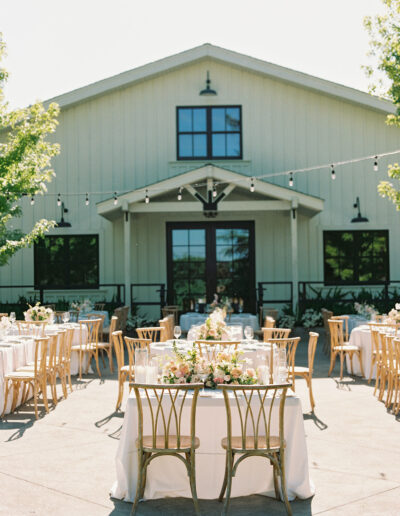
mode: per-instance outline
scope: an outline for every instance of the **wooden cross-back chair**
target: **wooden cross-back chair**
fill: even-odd
[[[373,371],[374,366],[376,366],[376,380],[374,394],[376,393],[377,386],[379,379],[379,375],[381,363],[381,352],[379,335],[379,331],[377,327],[370,326],[371,336],[371,364],[369,377],[368,382],[369,383],[371,382]]]
[[[84,320],[80,320],[79,323],[80,327],[79,332],[79,343],[72,346],[71,350],[79,353],[79,378],[82,379],[82,374],[83,358],[86,353],[88,355],[88,359],[85,374],[87,374],[89,369],[90,363],[92,358],[96,358],[95,359],[98,374],[101,378],[101,374],[99,364],[99,350],[98,346],[99,338],[99,328],[101,323],[101,319],[88,319]]]
[[[175,322],[173,314],[172,314],[165,316],[163,319],[159,320],[159,323],[160,327],[164,328],[163,338],[166,340],[170,340],[174,338],[174,322]]]
[[[394,335],[390,335],[386,334],[384,337],[386,342],[387,358],[387,369],[386,373],[387,389],[387,395],[385,405],[388,409],[392,404],[393,396],[395,388],[395,378],[397,370],[396,356],[395,349],[394,339]]]
[[[29,336],[30,335],[38,337],[42,337],[45,336],[45,330],[47,325],[47,321],[16,321],[17,326],[19,335],[25,335]]]
[[[274,328],[276,324],[276,320],[270,316],[266,316],[264,320],[264,324],[263,328]]]
[[[347,315],[333,315],[333,316],[329,318],[332,320],[342,320],[342,323],[344,331],[344,339],[347,343],[349,339],[349,316]]]
[[[74,329],[70,327],[66,329],[65,346],[65,352],[64,359],[63,363],[64,373],[69,384],[70,392],[72,392],[71,369],[71,358],[72,344],[74,333]]]
[[[17,371],[9,373],[4,376],[5,392],[4,406],[2,416],[3,418],[7,406],[8,396],[12,389],[13,396],[11,408],[11,413],[15,410],[18,400],[20,387],[23,386],[22,397],[23,401],[28,398],[27,393],[32,386],[35,412],[36,419],[38,419],[38,398],[40,393],[42,393],[43,401],[46,412],[49,412],[47,397],[46,368],[46,358],[49,340],[49,337],[42,337],[40,338],[35,338],[34,361],[34,366],[33,370],[23,371]]]
[[[94,304],[94,310],[101,311],[103,311],[105,307],[105,303],[99,302],[98,302]]]
[[[394,381],[394,392],[393,413],[397,416],[400,412],[400,338],[393,338],[394,351],[395,350],[396,369]]]
[[[294,372],[295,368],[295,357],[298,344],[300,340],[300,337],[296,337],[292,338],[283,338],[269,339],[269,343],[271,344],[270,353],[270,380],[273,384],[273,372],[274,374],[273,365],[273,353],[279,353],[279,349],[285,349],[286,353],[286,361],[288,373],[288,381],[291,381],[293,392],[295,389],[295,376]]]
[[[197,497],[195,463],[195,450],[200,447],[200,442],[196,435],[195,429],[197,400],[202,384],[185,384],[177,385],[161,384],[151,385],[134,383],[133,388],[136,396],[138,417],[138,437],[136,441],[136,445],[138,452],[138,476],[135,499],[133,505],[131,514],[136,514],[139,500],[143,498],[146,485],[146,473],[149,463],[156,458],[168,455],[179,458],[185,465],[189,479],[196,516],[200,515],[200,511]],[[187,416],[184,406],[186,401],[190,402],[189,425],[185,425],[183,416]],[[189,426],[189,435],[183,435],[182,430],[183,426]],[[150,423],[146,427],[151,429],[149,433],[145,432],[145,426],[146,422]],[[187,396],[189,390],[193,390],[193,396]]]
[[[271,339],[273,339],[288,338],[291,332],[291,328],[280,328],[268,327],[264,327],[262,328],[263,336],[263,342],[267,342]]]
[[[210,362],[216,360],[218,354],[223,352],[226,353],[231,353],[237,350],[237,348],[241,341],[222,341],[200,340],[196,340],[194,345],[198,347],[200,357],[204,358]]]
[[[323,351],[325,354],[329,354],[330,348],[330,332],[328,320],[332,318],[334,314],[333,313],[332,311],[325,309],[327,308],[322,308],[321,311],[325,332],[325,338],[324,342]]]
[[[355,355],[358,357],[362,374],[364,377],[364,373],[360,348],[354,345],[350,345],[347,341],[344,340],[343,328],[344,322],[342,319],[329,319],[328,321],[330,329],[331,343],[331,353],[330,366],[328,375],[330,376],[334,368],[337,355],[339,355],[340,361],[340,380],[343,380],[343,368],[345,355],[348,354],[350,359],[351,368],[351,372],[353,375],[353,356]]]
[[[55,311],[54,314],[54,321],[56,324],[60,324],[63,323],[63,319],[62,318],[65,311]]]
[[[174,319],[174,325],[178,325],[179,323],[179,306],[177,305],[165,305],[162,309],[162,314],[163,318],[167,317],[169,315],[173,315]]]
[[[291,384],[285,384],[265,386],[257,385],[248,386],[223,384],[217,386],[223,391],[227,422],[227,435],[221,443],[226,452],[226,463],[224,480],[218,501],[222,501],[226,491],[223,514],[228,514],[231,492],[232,480],[240,463],[246,458],[257,456],[266,458],[273,467],[273,474],[276,499],[280,499],[284,502],[288,515],[292,514],[291,507],[288,500],[285,473],[285,464],[284,413],[287,391]],[[279,421],[277,434],[271,431],[274,426],[273,411],[275,405],[279,405]],[[233,428],[232,419],[237,414],[236,420],[240,423],[239,428]]]
[[[314,332],[309,332],[308,353],[308,367],[294,366],[294,375],[302,377],[306,380],[309,393],[310,403],[313,412],[315,405],[315,401],[313,396],[312,387],[312,382],[313,368],[315,355],[319,334]]]
[[[70,322],[74,322],[78,323],[79,321],[79,310],[69,310],[70,316]]]
[[[124,390],[124,383],[127,381],[132,382],[134,379],[134,353],[136,348],[147,348],[150,355],[150,349],[151,339],[138,339],[127,337],[123,338],[123,334],[121,330],[112,332],[112,336],[117,363],[118,381],[118,395],[117,399],[116,410],[119,410],[122,403]],[[128,354],[128,364],[125,366],[124,339]],[[130,385],[130,391],[131,389],[131,383]]]
[[[142,328],[136,328],[136,331],[140,339],[150,339],[152,343],[153,342],[161,342],[165,340],[164,333],[164,328],[162,327],[144,327]]]
[[[103,367],[105,367],[104,357],[104,353],[107,353],[109,364],[110,372],[113,373],[113,357],[112,353],[113,349],[112,333],[117,330],[117,325],[118,319],[116,316],[112,316],[110,325],[109,330],[110,331],[109,336],[109,342],[98,342],[98,348],[101,352],[101,358],[103,363]],[[102,324],[99,329],[99,340],[102,335],[103,337]],[[105,317],[103,316],[103,322]]]

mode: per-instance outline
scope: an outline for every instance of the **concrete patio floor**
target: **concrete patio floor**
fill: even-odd
[[[0,514],[15,515],[121,515],[130,513],[131,504],[109,498],[109,490],[115,479],[114,459],[123,421],[123,413],[114,413],[117,390],[117,377],[105,374],[101,380],[88,375],[82,381],[74,380],[74,392],[64,401],[61,397],[57,407],[36,422],[33,415],[33,406],[29,403],[0,423]],[[400,418],[395,419],[373,395],[373,386],[360,379],[347,376],[340,383],[337,366],[331,379],[327,377],[328,358],[322,353],[322,340],[318,345],[313,386],[316,403],[315,413],[311,414],[307,389],[303,380],[296,381],[296,390],[302,400],[311,474],[316,487],[316,495],[311,499],[291,502],[294,515],[400,515]],[[286,514],[283,504],[275,500],[259,496],[232,499],[230,515]],[[190,515],[194,513],[191,500],[171,498],[140,503],[138,511],[139,515]],[[202,515],[220,515],[221,506],[217,501],[200,500]],[[299,346],[296,363],[306,365],[306,341]]]

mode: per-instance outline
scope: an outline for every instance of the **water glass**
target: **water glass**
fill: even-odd
[[[68,323],[70,319],[70,313],[68,312],[64,312],[62,315],[62,319],[64,324]]]
[[[13,323],[14,325],[14,323],[16,320],[16,316],[15,312],[11,312],[9,318],[9,319],[12,325]]]
[[[181,327],[179,326],[175,326],[174,329],[174,335],[175,339],[179,339],[179,336],[180,338],[182,332],[181,331]]]
[[[244,334],[246,338],[246,340],[252,340],[254,335],[254,332],[252,327],[250,326],[246,326],[244,330]]]

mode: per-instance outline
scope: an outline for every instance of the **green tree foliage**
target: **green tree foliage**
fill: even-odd
[[[384,8],[383,14],[365,18],[364,25],[370,37],[370,54],[374,64],[365,68],[367,74],[373,81],[371,88],[371,93],[378,93],[385,98],[393,102],[396,108],[395,114],[388,115],[387,120],[388,125],[400,127],[400,0],[382,0]],[[378,186],[378,191],[381,196],[389,199],[396,205],[396,209],[400,211],[400,189],[390,181],[381,181]],[[397,162],[388,167],[388,175],[390,179],[400,181],[400,167]]]
[[[14,253],[23,248],[28,247],[52,227],[56,222],[43,219],[35,223],[29,233],[24,234],[19,230],[12,228],[12,219],[23,216],[19,202],[23,196],[33,196],[47,192],[46,183],[50,181],[55,174],[50,168],[50,159],[59,152],[59,145],[46,142],[46,136],[56,130],[59,107],[55,104],[51,104],[46,111],[40,102],[23,109],[9,110],[8,105],[4,100],[4,85],[7,79],[7,72],[0,66],[0,266],[6,264]],[[5,53],[5,45],[0,33],[0,63]]]

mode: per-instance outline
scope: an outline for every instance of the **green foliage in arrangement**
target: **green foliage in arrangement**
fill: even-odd
[[[364,25],[370,38],[370,50],[369,54],[374,63],[364,69],[373,82],[370,87],[371,93],[378,94],[384,98],[393,102],[396,107],[396,113],[388,115],[386,124],[400,127],[400,10],[400,0],[382,0],[385,12],[381,15],[371,16],[364,18]],[[400,193],[399,184],[396,185],[389,181],[381,181],[378,186],[378,191],[381,196],[389,199],[396,205],[396,209],[400,211]],[[390,179],[400,180],[400,167],[397,162],[388,166],[388,175]]]
[[[59,145],[47,142],[45,137],[56,130],[59,107],[55,104],[51,104],[46,111],[40,102],[26,108],[10,111],[7,104],[4,100],[3,89],[8,75],[6,71],[0,67],[0,266],[5,265],[18,250],[30,246],[47,232],[56,222],[44,219],[37,221],[26,235],[22,231],[12,228],[12,220],[22,216],[22,211],[18,203],[23,196],[33,196],[45,193],[47,189],[46,185],[55,174],[50,167],[51,158],[59,153]],[[5,53],[5,45],[0,32],[0,63]]]

